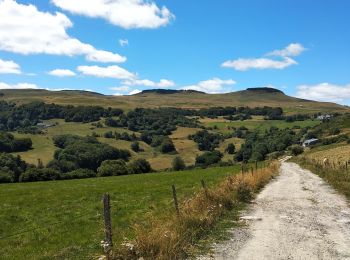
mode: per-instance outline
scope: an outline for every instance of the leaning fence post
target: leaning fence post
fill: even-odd
[[[208,199],[208,193],[206,185],[203,179],[202,178],[201,183],[203,188],[205,192],[205,195]]]
[[[110,258],[110,252],[112,248],[113,244],[112,239],[112,227],[111,223],[110,206],[110,195],[108,194],[104,194],[103,197],[103,213],[104,217],[105,235],[105,240],[103,245],[104,251],[106,255],[106,259],[109,260]]]
[[[173,196],[174,204],[177,215],[178,217],[180,214],[178,203],[176,189],[174,184],[173,183],[172,188]]]

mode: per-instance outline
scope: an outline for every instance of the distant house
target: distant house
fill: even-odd
[[[304,147],[311,146],[309,145],[316,144],[319,140],[315,138],[314,138],[306,140],[305,140],[302,145]]]
[[[325,115],[321,115],[317,117],[317,119],[322,121],[329,120],[331,119],[331,115],[327,114]]]
[[[56,125],[56,123],[44,122],[42,123],[37,123],[37,127],[44,129],[47,128],[52,127]]]

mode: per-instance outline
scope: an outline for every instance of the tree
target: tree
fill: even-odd
[[[229,143],[227,146],[226,150],[225,151],[229,154],[234,154],[235,150],[235,145],[233,143]]]
[[[176,150],[174,145],[171,139],[169,138],[164,138],[160,146],[160,149],[162,153],[168,153],[175,152]]]
[[[97,170],[98,174],[96,175],[101,176],[113,176],[124,175],[128,174],[128,172],[127,167],[125,161],[121,160],[105,160],[107,161],[103,161],[101,165]]]
[[[215,164],[221,161],[222,156],[223,156],[221,152],[214,150],[215,151],[210,151],[206,152],[201,155],[197,156],[196,159],[195,165],[198,166],[202,167],[206,167],[210,165]]]
[[[139,142],[136,141],[131,144],[131,149],[135,152],[139,152],[140,150]]]
[[[128,169],[128,171],[130,174],[134,174],[147,173],[152,171],[151,167],[148,161],[144,159],[137,159],[133,161],[132,161],[127,165]]]
[[[173,170],[178,171],[184,170],[186,167],[186,166],[182,158],[178,156],[177,156],[173,159],[172,166]]]
[[[292,155],[296,156],[304,152],[304,151],[303,147],[302,147],[298,145],[295,145],[291,147],[291,151]]]

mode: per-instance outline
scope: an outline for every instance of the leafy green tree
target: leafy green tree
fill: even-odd
[[[186,167],[185,163],[181,157],[177,156],[173,159],[172,164],[172,166],[173,170],[178,171],[184,170]]]
[[[136,141],[131,144],[131,149],[135,152],[139,152],[140,150],[139,142]]]
[[[152,171],[152,169],[148,161],[144,159],[136,159],[136,160],[129,162],[127,166],[128,168],[128,172],[131,174],[133,174],[148,173]]]
[[[234,154],[235,152],[235,145],[233,143],[229,143],[227,146],[226,150],[225,151],[229,154]]]
[[[128,174],[128,170],[125,161],[121,160],[105,160],[107,161],[103,161],[101,165],[97,170],[97,176],[115,176],[124,175]]]

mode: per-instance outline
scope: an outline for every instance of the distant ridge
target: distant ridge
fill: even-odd
[[[284,92],[280,90],[274,88],[266,87],[259,87],[257,88],[247,88],[246,91],[258,92],[263,93],[279,93],[284,94]]]
[[[194,90],[182,90],[164,89],[147,89],[149,90],[145,90],[135,95],[144,94],[148,94],[152,93],[159,94],[169,94],[186,93],[198,93],[205,94],[205,92],[198,91]]]

